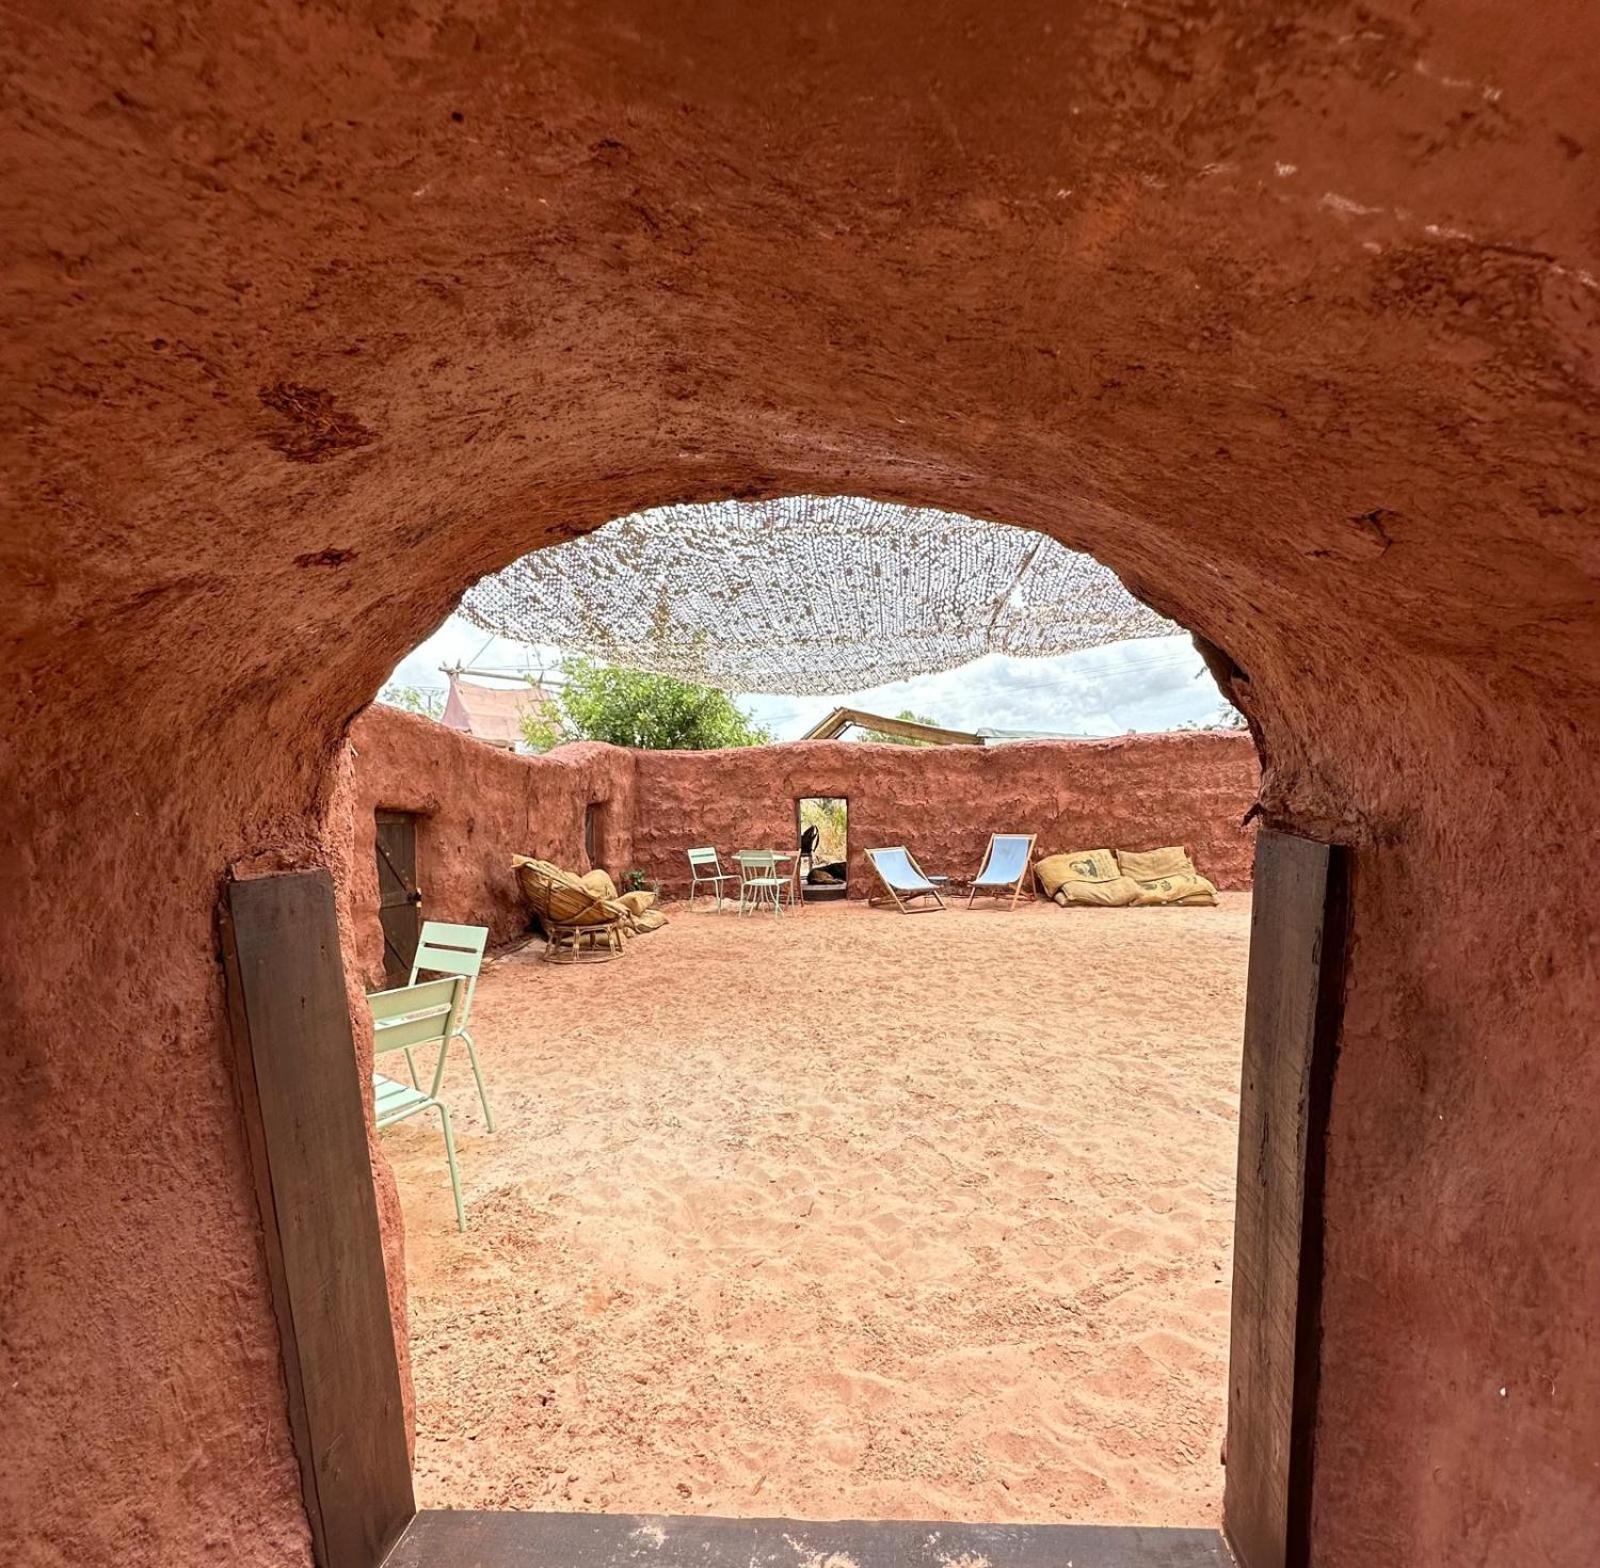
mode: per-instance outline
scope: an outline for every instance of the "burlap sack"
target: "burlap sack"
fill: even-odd
[[[653,890],[637,890],[619,895],[616,901],[637,917],[642,915],[656,904],[658,895]]]
[[[1090,884],[1110,882],[1120,876],[1115,856],[1109,848],[1047,856],[1035,863],[1034,871],[1046,895],[1053,898],[1060,888],[1068,884]]]
[[[1140,901],[1140,885],[1128,878],[1115,877],[1104,882],[1070,881],[1062,883],[1054,895],[1054,901],[1063,907],[1074,906],[1124,907]]]
[[[612,879],[605,870],[597,868],[586,873],[578,879],[590,891],[608,900],[615,900],[617,896],[617,889]]]
[[[1196,869],[1184,847],[1179,845],[1142,852],[1116,850],[1116,859],[1121,874],[1142,883],[1164,878],[1196,874]]]
[[[646,933],[659,929],[668,923],[668,917],[661,909],[650,908],[629,918],[633,930],[638,933]],[[634,895],[624,895],[625,898]]]
[[[1137,904],[1144,906],[1171,905],[1216,905],[1216,889],[1208,880],[1191,871],[1187,874],[1143,880],[1135,884],[1138,890]]]

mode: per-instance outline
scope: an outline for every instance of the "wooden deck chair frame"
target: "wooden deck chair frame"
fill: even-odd
[[[488,934],[488,928],[425,920],[421,928],[416,955],[411,966],[408,985],[416,986],[422,974],[459,976],[468,981],[455,1034],[466,1047],[484,1115],[486,1130],[493,1133],[495,1125],[473,1039],[468,1027],[477,978],[480,972]],[[414,1060],[408,1048],[406,1056],[413,1087],[421,1089]]]
[[[912,870],[925,881],[931,882],[907,847],[900,845],[866,850],[866,856],[875,876],[890,900],[900,912],[910,914],[940,910],[946,907],[943,895],[937,887],[903,893],[895,888],[878,864],[877,855],[897,850],[903,853]],[[877,902],[881,895],[870,891],[868,898],[869,906]],[[933,902],[918,904],[915,900],[932,898]]]
[[[440,1116],[458,1229],[464,1232],[467,1228],[450,1112],[440,1097],[450,1042],[457,1032],[469,980],[461,975],[373,993],[367,998],[374,1024],[374,1062],[373,1083],[375,1126],[378,1131],[415,1115],[434,1109]],[[380,1057],[399,1051],[409,1060],[416,1047],[436,1045],[438,1052],[429,1090],[425,1091],[380,1074],[375,1068]]]
[[[736,873],[723,873],[717,850],[710,846],[688,848],[687,855],[691,869],[691,883],[687,904],[692,909],[697,891],[703,887],[710,886],[715,896],[715,909],[720,912],[724,898],[723,883],[739,881]],[[702,874],[701,868],[708,865],[713,868],[710,873]]]
[[[998,902],[1009,889],[1012,896],[1008,907],[1014,909],[1022,893],[1026,890],[1030,899],[1034,897],[1031,885],[1033,857],[1037,835],[1007,834],[991,834],[982,866],[971,884],[967,908],[971,909],[980,892],[992,895]],[[1014,883],[984,883],[984,874],[993,860],[996,842],[1001,839],[1024,839],[1026,843],[1021,870]]]

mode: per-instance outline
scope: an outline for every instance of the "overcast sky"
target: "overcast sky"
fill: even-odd
[[[1118,644],[1055,657],[1031,659],[992,654],[959,669],[861,691],[820,696],[748,695],[737,699],[781,739],[795,739],[836,706],[854,706],[892,716],[907,708],[948,727],[1044,730],[1065,734],[1103,736],[1213,722],[1224,701],[1185,634]],[[492,638],[462,618],[453,616],[398,666],[391,680],[416,687],[443,689],[442,664],[532,667],[552,663],[559,652]]]

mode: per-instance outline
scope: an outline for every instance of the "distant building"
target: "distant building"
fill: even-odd
[[[521,684],[498,687],[471,682],[451,673],[447,699],[439,721],[445,725],[469,734],[489,744],[513,750],[523,741],[521,722],[524,716],[539,713],[550,706],[551,699],[541,686]]]

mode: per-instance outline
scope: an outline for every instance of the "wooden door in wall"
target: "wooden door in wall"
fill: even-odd
[[[384,937],[385,981],[390,987],[407,984],[418,941],[422,895],[417,880],[416,817],[408,813],[381,810],[376,813],[376,854],[379,889],[379,915]]]
[[[1343,989],[1350,866],[1347,850],[1264,828],[1257,839],[1241,1089],[1224,1508],[1224,1528],[1241,1568],[1305,1568],[1311,1561],[1310,1525],[1320,1347],[1324,1162]]]

